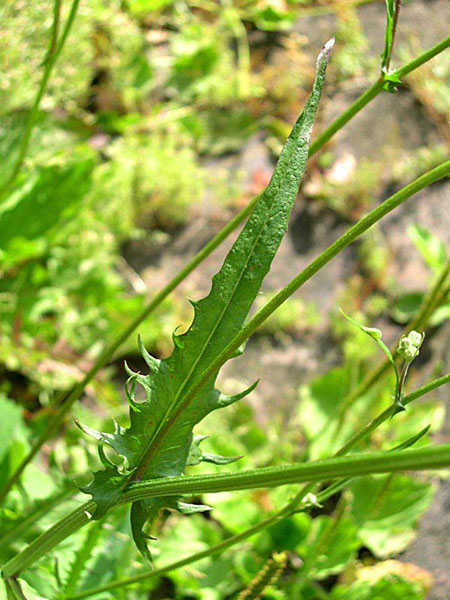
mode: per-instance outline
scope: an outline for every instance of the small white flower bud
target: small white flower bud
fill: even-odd
[[[413,360],[417,357],[425,335],[419,333],[416,331],[412,331],[406,336],[402,336],[399,342],[398,352],[403,358],[409,362]]]

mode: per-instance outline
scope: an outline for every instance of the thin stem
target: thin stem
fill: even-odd
[[[90,501],[77,508],[34,541],[21,552],[11,559],[3,569],[3,576],[10,577],[16,575],[28,567],[75,531],[90,522],[90,516],[95,512],[96,502]],[[450,373],[423,386],[403,399],[405,405],[450,381]],[[341,456],[355,446],[374,429],[373,421],[347,443],[337,454]],[[296,503],[291,501],[273,516],[274,520],[295,510],[305,495],[305,492]],[[377,426],[388,419],[391,415],[391,411],[387,410],[377,417]],[[119,504],[135,501],[134,499],[124,500],[126,494],[123,494]],[[138,486],[145,486],[145,483],[133,484],[133,490]],[[250,528],[247,537],[253,534],[255,528]],[[271,524],[272,516],[264,522]],[[179,477],[183,482],[187,481],[187,477]],[[240,541],[245,532],[237,536]],[[172,482],[176,478],[170,478]],[[345,477],[350,475],[345,473]],[[228,477],[223,475],[221,477]]]
[[[357,433],[337,452],[335,456],[342,456],[346,454],[361,441],[369,436],[376,428],[395,414],[396,408],[395,401],[393,403],[373,419]],[[450,382],[450,373],[449,373],[424,385],[413,392],[403,397],[402,402],[404,406],[439,387]]]
[[[332,123],[310,146],[309,156],[313,155],[321,148],[341,129],[373,99],[382,91],[385,81],[383,76],[382,76],[369,88]],[[433,58],[446,49],[450,47],[450,36],[449,36],[411,61],[407,63],[389,75],[400,78],[405,76]]]
[[[401,6],[401,0],[396,0],[395,4],[392,29],[391,40],[388,55],[386,58],[386,62],[385,67],[386,71],[388,71],[390,65],[395,38],[397,27],[399,14]]]
[[[11,187],[14,183],[20,171],[27,153],[32,132],[37,121],[40,104],[48,86],[49,80],[56,62],[63,48],[72,26],[78,7],[80,0],[73,0],[72,6],[60,39],[58,43],[58,35],[60,19],[61,0],[55,0],[54,6],[52,27],[48,52],[44,61],[44,69],[40,85],[32,107],[29,114],[21,141],[18,155],[13,168],[9,176],[0,188],[0,200],[6,195]]]
[[[410,61],[396,70],[391,73],[401,78],[408,74],[427,62],[446,49],[450,47],[450,36],[449,36],[431,48],[424,52],[414,59]]]
[[[66,600],[79,600],[102,592],[124,587],[155,577],[161,576],[171,571],[175,570],[213,555],[218,554],[235,545],[253,536],[276,522],[280,518],[278,513],[247,529],[241,533],[228,538],[221,542],[205,550],[181,559],[163,567],[142,573],[135,576],[118,581],[116,581],[69,596]]]
[[[292,280],[265,305],[260,309],[248,323],[233,339],[221,353],[211,362],[209,366],[193,384],[167,419],[154,439],[148,451],[147,456],[154,456],[161,446],[167,435],[177,422],[179,417],[195,398],[206,383],[215,377],[223,365],[271,314],[305,283],[345,248],[382,218],[412,196],[429,185],[450,174],[450,160],[428,172],[401,189],[364,217],[333,243]]]
[[[40,503],[30,514],[27,514],[25,518],[19,520],[19,521],[13,528],[0,538],[0,546],[5,546],[10,543],[10,541],[18,538],[23,532],[27,530],[43,516],[47,514],[54,506],[62,504],[65,501],[71,498],[77,490],[69,490],[66,488],[58,492],[53,496],[45,501],[45,504]]]
[[[431,290],[425,297],[417,315],[413,320],[406,333],[408,333],[412,330],[420,330],[422,331],[435,310],[444,302],[449,292],[450,261],[450,257],[449,257],[439,273],[435,283]]]
[[[450,257],[439,274],[434,285],[429,292],[424,298],[421,306],[417,314],[407,326],[401,335],[406,335],[413,330],[417,330],[423,332],[426,327],[429,320],[433,313],[445,299],[449,291],[447,283],[450,273]],[[390,361],[386,359],[373,369],[346,398],[342,406],[340,418],[340,423],[342,423],[345,412],[352,403],[383,376],[388,370],[390,366]],[[397,342],[391,349],[391,353],[395,360],[397,354]]]
[[[0,503],[18,480],[26,467],[33,459],[43,445],[57,432],[67,413],[82,394],[84,389],[95,376],[109,361],[117,350],[135,330],[188,275],[212,253],[233,230],[240,225],[251,212],[259,197],[257,196],[238,214],[157,294],[152,299],[144,309],[117,338],[113,343],[104,350],[93,366],[86,374],[82,380],[68,395],[64,394],[58,397],[56,404],[60,405],[50,422],[47,429],[43,432],[0,493]],[[381,78],[365,92],[310,145],[309,156],[313,155],[329,141],[333,135],[357,114],[374,98],[382,91],[384,82]],[[417,68],[450,46],[450,36],[405,65],[395,72],[398,76],[403,76]],[[65,31],[62,36],[61,43],[67,36],[70,28],[66,25]],[[74,1],[70,18],[76,16],[74,8],[79,3]]]

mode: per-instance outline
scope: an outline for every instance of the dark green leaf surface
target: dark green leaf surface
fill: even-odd
[[[192,302],[195,314],[192,325],[184,335],[173,334],[174,349],[171,356],[161,361],[150,356],[141,345],[141,351],[151,371],[150,375],[130,373],[127,395],[130,403],[130,428],[126,429],[117,426],[114,434],[99,433],[84,427],[86,432],[99,440],[99,455],[106,468],[96,473],[93,481],[84,491],[91,494],[97,505],[96,518],[116,503],[123,488],[130,481],[176,476],[181,474],[194,455],[200,461],[198,440],[193,442],[193,427],[211,412],[240,400],[254,389],[255,384],[241,393],[233,396],[226,396],[214,387],[214,376],[191,403],[182,404],[188,390],[241,329],[286,231],[291,210],[298,192],[299,184],[305,168],[313,124],[325,77],[325,72],[332,43],[328,43],[319,56],[313,90],[302,114],[297,121],[284,147],[271,181],[255,207],[246,225],[228,254],[220,271],[213,279],[211,291],[207,297],[197,302]],[[142,528],[147,518],[154,518],[161,508],[178,506],[175,498],[159,498],[134,503],[131,512],[133,536],[141,552],[149,558]],[[123,459],[122,471],[109,462],[103,450],[103,444],[110,445]],[[147,398],[142,402],[136,402],[134,394],[136,383],[144,388]],[[212,460],[208,455],[200,460]],[[221,462],[216,456],[212,461]]]

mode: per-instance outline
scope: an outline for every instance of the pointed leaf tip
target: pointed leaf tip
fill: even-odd
[[[217,408],[220,408],[228,406],[242,399],[251,393],[257,386],[259,382],[259,378],[249,387],[243,391],[234,395],[228,396],[224,394],[220,394],[217,403]]]
[[[318,56],[317,61],[317,68],[319,68],[324,60],[327,64],[328,62],[331,51],[335,43],[335,38],[333,37],[325,43],[321,51]]]
[[[126,360],[124,360],[124,368],[127,374],[128,374],[130,378],[135,378],[138,374],[138,373],[133,371],[129,366]]]
[[[217,465],[225,465],[230,464],[239,460],[244,456],[237,456],[227,457],[219,455],[207,453],[203,453],[201,458],[202,462],[210,463]]]
[[[150,369],[158,369],[159,365],[159,360],[155,358],[148,352],[143,343],[142,338],[139,334],[138,337],[138,347],[141,354],[144,360]]]

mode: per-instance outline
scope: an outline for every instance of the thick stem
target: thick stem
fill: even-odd
[[[410,470],[430,470],[450,467],[450,443],[433,447],[385,452],[376,452],[328,459],[314,462],[264,468],[236,473],[205,475],[189,477],[181,476],[158,479],[132,484],[122,495],[118,504],[127,504],[148,498],[183,495],[193,495],[263,488],[305,482],[317,482],[373,474],[400,472]],[[5,564],[2,571],[3,577],[8,578],[17,576],[53,547],[89,521],[95,509],[95,503],[91,501],[86,503],[39,537],[22,552]]]
[[[252,210],[259,196],[257,196],[216,236],[153,298],[145,308],[111,345],[106,348],[82,380],[69,394],[65,393],[58,397],[56,403],[59,407],[48,426],[35,443],[30,452],[24,459],[0,493],[0,503],[20,477],[26,467],[33,459],[41,448],[58,430],[65,417],[73,405],[80,397],[84,389],[95,376],[109,361],[117,350],[135,330],[187,276],[227,238],[230,233],[242,223]],[[313,155],[329,141],[334,134],[338,131],[367,105],[374,98],[383,90],[384,79],[380,79],[365,92],[310,145],[309,156]],[[399,77],[407,74],[420,66],[450,46],[450,36],[405,65],[395,72]],[[59,52],[69,32],[70,16],[58,48]],[[74,1],[71,14],[73,20],[78,2]]]

